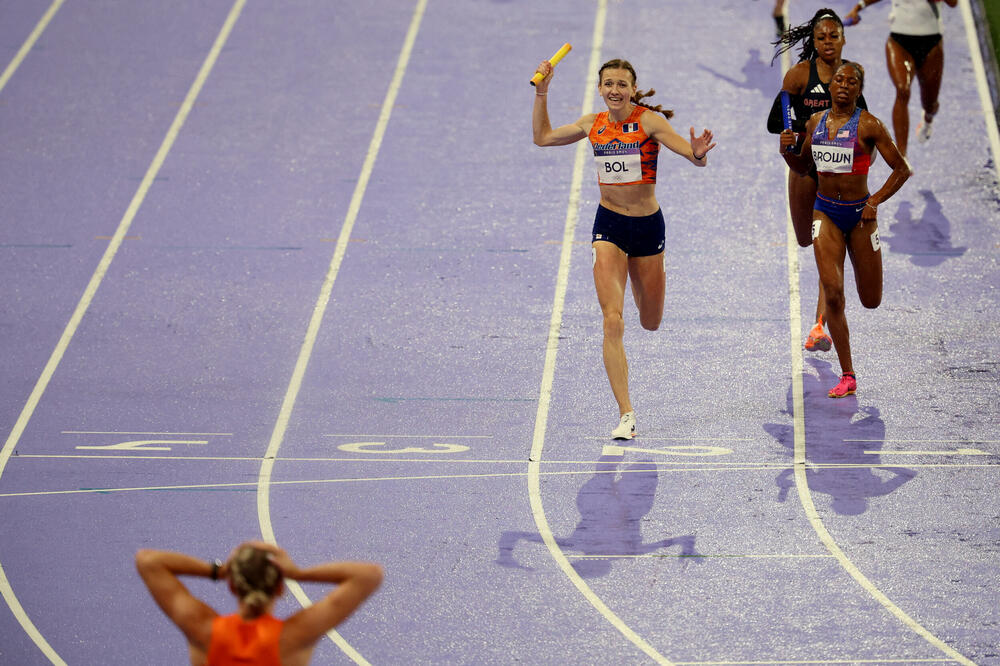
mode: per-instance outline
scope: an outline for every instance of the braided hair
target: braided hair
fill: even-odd
[[[280,587],[282,580],[282,572],[272,561],[269,553],[250,546],[244,546],[237,551],[230,564],[229,577],[232,590],[248,608],[253,618],[262,615]]]
[[[811,60],[817,58],[817,52],[813,42],[815,28],[822,20],[831,20],[838,24],[843,35],[844,26],[842,21],[833,9],[826,8],[820,8],[809,21],[796,27],[790,28],[782,33],[780,37],[773,43],[778,48],[772,59],[772,63],[782,54],[792,49],[798,42],[802,41],[802,47],[799,58],[799,62]]]
[[[672,118],[675,113],[671,110],[662,108],[662,104],[654,106],[648,103],[643,103],[642,100],[655,94],[655,89],[650,89],[647,91],[642,91],[637,88],[630,101],[634,104],[645,108],[655,112],[662,113],[668,120]],[[628,61],[621,59],[612,59],[601,66],[599,70],[598,80],[599,84],[605,69],[622,69],[626,70],[631,74],[633,87],[637,79],[636,73],[634,68]]]

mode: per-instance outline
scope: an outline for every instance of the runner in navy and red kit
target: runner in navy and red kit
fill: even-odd
[[[911,171],[881,121],[856,105],[863,88],[864,71],[857,63],[844,63],[835,73],[830,85],[832,104],[831,109],[812,115],[807,124],[801,153],[787,150],[797,144],[796,132],[786,129],[780,136],[781,153],[789,167],[799,173],[817,170],[818,189],[814,205],[812,231],[813,246],[824,294],[826,318],[842,370],[841,381],[827,393],[832,398],[840,398],[856,393],[857,383],[852,361],[849,332],[845,314],[844,280],[843,275],[845,255],[850,254],[860,301],[867,308],[878,308],[882,295],[882,258],[877,225],[877,207],[895,193],[909,177]],[[876,150],[893,170],[884,185],[870,196],[867,183],[869,167]]]
[[[800,61],[789,69],[784,78],[782,91],[789,94],[792,111],[792,128],[797,134],[797,140],[800,145],[804,137],[805,125],[813,113],[831,108],[829,84],[834,74],[843,62],[842,51],[845,44],[843,23],[833,10],[824,8],[817,11],[810,21],[785,32],[776,43],[779,47],[775,57],[801,43]],[[812,212],[817,188],[816,173],[798,174],[791,170],[788,175],[789,208],[797,242],[802,247],[808,247],[812,242],[811,232]],[[814,324],[806,339],[805,349],[809,351],[829,351],[832,341],[823,328],[825,298],[820,281]],[[779,93],[772,107],[767,124],[768,131],[775,134],[782,132],[784,125]],[[858,101],[859,108],[868,109],[863,94]]]

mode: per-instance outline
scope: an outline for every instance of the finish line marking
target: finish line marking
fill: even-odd
[[[926,450],[922,451],[918,450],[914,451],[900,450],[882,450],[864,451],[865,454],[876,455],[942,455],[947,456],[956,455],[979,456],[983,455],[988,456],[993,454],[973,448],[961,448],[956,450],[940,450],[936,451],[930,450]]]

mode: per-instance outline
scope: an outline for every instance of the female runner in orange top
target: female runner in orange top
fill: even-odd
[[[706,129],[696,138],[692,126],[689,141],[675,132],[668,121],[673,112],[642,104],[640,100],[655,93],[636,90],[636,72],[628,61],[616,59],[603,64],[599,71],[598,89],[608,109],[604,112],[584,115],[573,123],[552,129],[547,111],[546,96],[553,72],[551,62],[543,61],[536,70],[545,77],[537,86],[532,118],[534,143],[540,146],[562,146],[588,138],[593,146],[601,197],[592,233],[593,271],[596,290],[603,317],[603,360],[612,390],[619,407],[619,425],[611,432],[614,439],[630,439],[635,435],[636,421],[628,386],[628,368],[623,343],[624,326],[623,315],[625,287],[630,277],[632,294],[644,329],[657,330],[662,318],[665,288],[664,251],[665,234],[663,216],[655,196],[655,187],[658,151],[661,144],[697,166],[705,167],[707,154],[714,146],[712,133]]]
[[[142,550],[136,554],[136,565],[140,575],[160,608],[183,632],[188,641],[191,663],[195,666],[299,666],[308,664],[316,642],[328,631],[348,617],[381,583],[383,572],[379,565],[366,562],[330,562],[300,570],[282,548],[263,542],[247,542],[236,548],[226,563],[212,563],[177,552]],[[337,584],[337,588],[321,600],[282,621],[271,616],[274,601],[283,593],[283,578]],[[226,580],[239,605],[237,613],[224,617],[192,595],[178,579],[180,575],[209,577],[214,580]]]

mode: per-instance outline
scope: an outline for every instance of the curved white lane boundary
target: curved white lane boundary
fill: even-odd
[[[564,573],[589,603],[623,635],[659,664],[671,664],[629,627],[600,599],[574,569],[554,538],[546,518],[540,492],[540,466],[552,389],[561,323],[564,308],[573,243],[578,214],[584,167],[587,161],[587,142],[581,140],[577,145],[569,199],[567,207],[561,251],[538,404],[528,468],[529,498],[532,514],[540,535],[551,555]],[[592,112],[593,100],[597,83],[596,72],[600,64],[600,53],[603,41],[607,4],[606,0],[599,0],[594,26],[588,71],[582,108],[582,115]]]
[[[794,438],[793,473],[798,496],[810,524],[825,547],[847,573],[871,596],[887,610],[912,630],[956,662],[970,666],[977,666],[930,632],[896,605],[864,575],[836,543],[816,510],[808,484],[804,415],[802,342],[800,336],[801,324],[801,308],[799,282],[798,246],[792,222],[790,210],[786,206],[786,240],[788,267],[790,350],[792,371],[793,427]],[[787,52],[782,57],[782,72],[788,72],[790,59]],[[787,201],[787,166],[785,176]]]
[[[309,324],[261,466],[258,479],[257,507],[262,536],[265,541],[276,543],[270,512],[270,499],[269,494],[274,463],[283,440],[331,295],[361,205],[412,50],[426,7],[428,0],[418,0],[396,66],[388,91],[384,99],[376,126],[326,275]],[[331,630],[327,635],[339,648],[357,664],[366,665],[370,663],[335,631]],[[311,605],[311,601],[299,584],[289,580],[286,585],[303,607]]]
[[[218,57],[246,1],[236,0],[159,148],[108,245],[82,296],[18,418],[0,453],[0,476],[44,393],[70,342],[74,336],[127,232],[176,139]],[[0,593],[25,631],[44,654],[55,664],[65,663],[41,635],[26,614],[15,594],[0,564]],[[48,19],[55,9],[49,8]]]
[[[0,592],[14,615],[24,630],[43,653],[52,663],[61,665],[65,663],[48,643],[30,620],[13,591],[2,565],[0,565]],[[62,4],[65,0],[55,0],[38,22],[33,30],[0,76],[0,92],[1,92],[36,42]],[[6,445],[0,453],[0,476],[2,473],[13,446],[9,450]]]
[[[1000,182],[1000,137],[996,123],[988,84],[980,50],[976,26],[968,0],[960,0],[960,8],[963,19],[969,52],[972,61],[973,71],[980,99],[987,134],[989,138],[995,175]],[[983,26],[982,30],[988,30],[988,26]]]
[[[65,0],[54,0],[28,37],[0,76],[0,92],[1,92],[36,42],[64,1]]]

